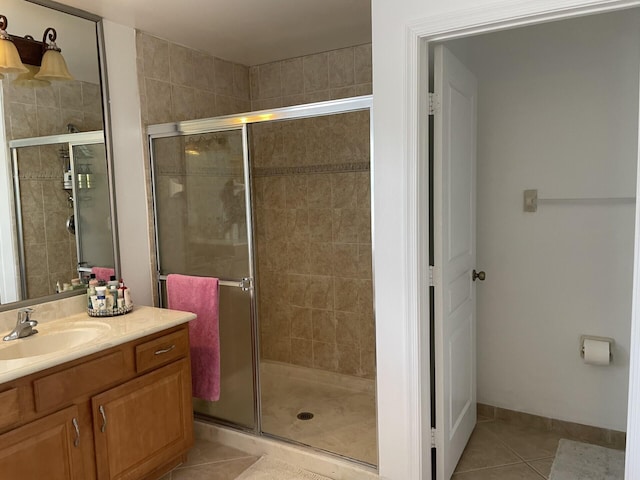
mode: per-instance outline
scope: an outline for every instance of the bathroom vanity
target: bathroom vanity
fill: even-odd
[[[84,314],[40,324],[36,336],[14,341],[26,344],[37,337],[40,344],[47,345],[47,340],[61,345],[68,339],[82,340],[81,344],[40,355],[36,343],[26,351],[29,356],[22,357],[16,342],[4,342],[0,347],[0,470],[3,479],[12,480],[63,479],[86,480],[127,479],[131,480],[156,479],[184,460],[193,442],[193,424],[188,327],[187,322],[195,318],[194,314],[137,306],[130,315],[97,320],[95,324]],[[95,336],[78,332],[93,332],[93,325],[99,326]]]

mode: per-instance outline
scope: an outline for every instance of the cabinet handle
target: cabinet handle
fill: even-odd
[[[77,447],[79,446],[80,436],[79,424],[76,418],[71,419],[75,430],[75,434],[74,447],[78,448]]]
[[[103,423],[101,427],[101,432],[104,433],[106,429],[107,423],[106,414],[103,406],[101,404],[99,407],[99,411],[102,417],[103,421]]]
[[[155,355],[159,355],[170,352],[171,351],[176,348],[176,345],[174,344],[164,349],[160,349],[154,352]]]

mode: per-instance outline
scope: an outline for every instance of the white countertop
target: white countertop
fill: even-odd
[[[80,358],[187,322],[197,317],[192,313],[142,306],[136,306],[129,314],[112,317],[94,318],[85,313],[81,313],[55,320],[41,323],[36,327],[38,333],[30,337],[5,342],[0,339],[0,356],[5,349],[22,342],[27,342],[36,337],[41,337],[40,342],[47,335],[65,330],[77,328],[98,327],[99,333],[96,338],[72,348],[68,348],[47,354],[7,360],[0,360],[0,384]]]

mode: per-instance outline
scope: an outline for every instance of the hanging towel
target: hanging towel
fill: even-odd
[[[115,271],[113,268],[105,267],[92,267],[91,273],[95,274],[98,280],[102,280],[106,282],[110,281],[110,277],[115,275]]]
[[[219,282],[217,278],[188,276],[173,274],[167,276],[167,286],[168,308],[173,309],[192,312],[198,317],[189,323],[189,332],[191,355],[192,379],[192,392],[194,397],[210,401],[218,401],[220,396],[220,357],[219,334]]]

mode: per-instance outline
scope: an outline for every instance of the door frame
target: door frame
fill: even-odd
[[[406,458],[410,463],[402,468],[411,473],[412,478],[431,479],[432,465],[431,447],[432,442],[431,425],[430,315],[429,267],[430,232],[429,171],[429,122],[428,118],[429,48],[430,43],[477,35],[490,32],[636,7],[640,6],[639,0],[542,0],[535,2],[524,0],[503,1],[499,3],[471,7],[444,14],[425,15],[423,19],[405,25],[404,60],[405,93],[403,100],[406,146],[406,168],[404,172],[404,185],[406,257],[406,304],[407,326],[405,334],[406,345],[404,363],[407,367],[406,375],[409,380],[404,398],[395,398],[409,409],[403,427],[406,444],[412,447]],[[631,338],[625,479],[640,477],[640,157],[636,184],[636,203]],[[397,419],[391,424],[384,419],[395,417],[385,403],[379,403],[379,438],[389,435],[399,441]],[[379,466],[382,475],[395,469],[397,462],[381,447]],[[395,379],[384,370],[378,369],[378,390],[384,392],[386,384],[395,389]],[[385,362],[384,348],[379,338],[379,363]]]

